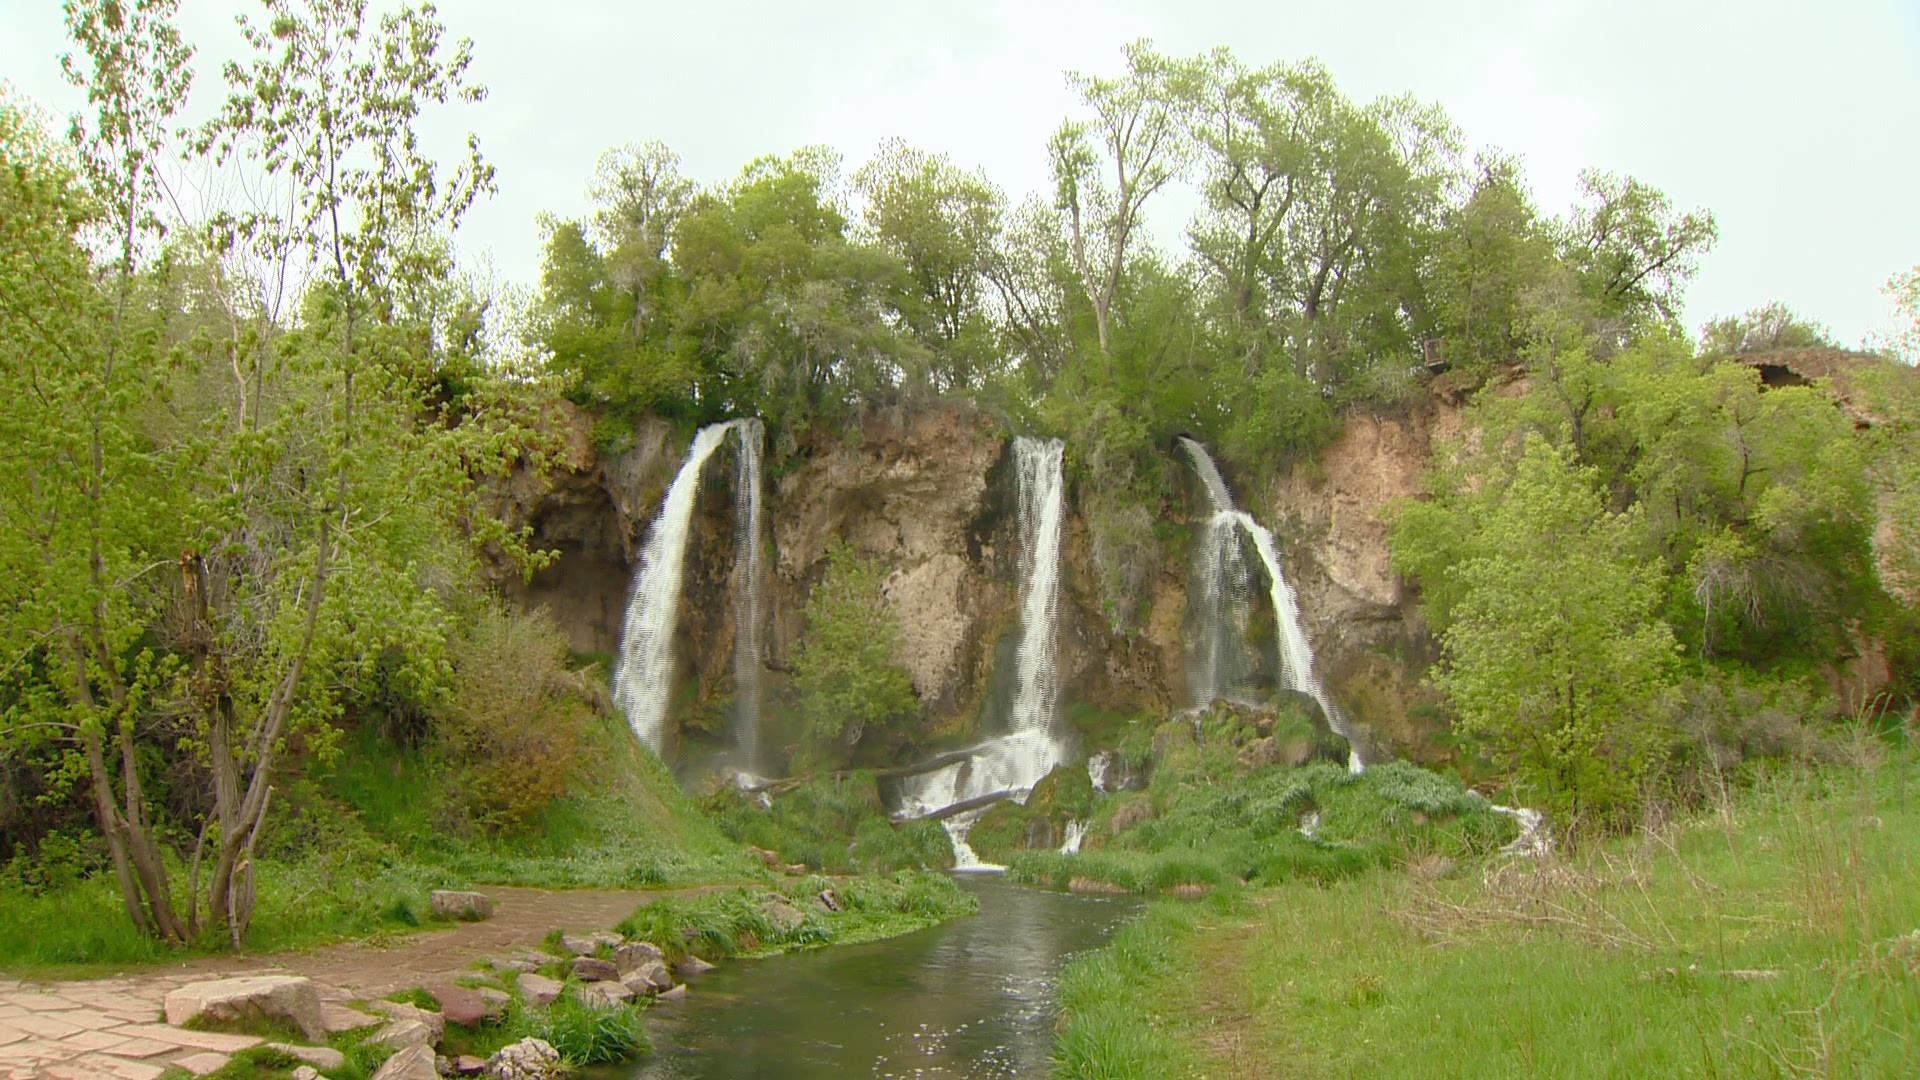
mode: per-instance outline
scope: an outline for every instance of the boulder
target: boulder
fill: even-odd
[[[575,959],[569,967],[573,976],[585,982],[617,981],[621,974],[613,962],[594,957],[582,956]]]
[[[388,1059],[372,1076],[370,1080],[440,1080],[433,1049],[430,1045],[419,1044],[405,1047]]]
[[[387,1024],[369,1038],[368,1042],[405,1050],[424,1047],[429,1051],[428,1060],[432,1059],[431,1050],[438,1042],[431,1027],[422,1021],[413,1019],[397,1019]]]
[[[688,995],[688,988],[683,984],[678,984],[667,990],[660,993],[655,1000],[659,1002],[675,1002],[684,1001]]]
[[[489,967],[495,972],[503,975],[523,973],[536,971],[541,965],[542,961],[534,958],[523,956],[495,958],[489,961]]]
[[[487,1064],[486,1059],[471,1054],[461,1054],[450,1059],[449,1068],[453,1075],[464,1076],[478,1075],[484,1072]]]
[[[620,982],[594,982],[577,985],[574,992],[577,999],[587,1005],[602,1008],[609,1008],[624,1005],[634,998],[636,992]]]
[[[667,989],[674,985],[665,963],[654,961],[623,976],[621,982],[636,994],[651,996]]]
[[[564,1066],[560,1055],[551,1045],[540,1039],[527,1038],[497,1050],[485,1063],[485,1075],[496,1080],[551,1080],[564,1075]]]
[[[296,1058],[307,1065],[322,1069],[331,1070],[343,1068],[347,1062],[345,1056],[341,1051],[325,1046],[302,1046],[284,1043],[268,1043],[265,1048]]]
[[[467,1027],[472,1027],[498,1019],[504,1014],[506,995],[498,991],[491,992],[499,998],[494,999],[475,989],[453,985],[442,985],[428,989],[441,1008],[441,1014],[447,1022]]]
[[[624,943],[626,939],[621,935],[612,931],[599,931],[587,936],[587,940],[595,945],[596,951],[601,948],[613,949]]]
[[[264,1023],[293,1025],[308,1041],[323,1042],[327,1033],[317,988],[310,979],[296,976],[248,976],[187,984],[167,994],[164,1005],[167,1022],[178,1027],[194,1020],[243,1025]]]
[[[590,956],[597,952],[598,948],[597,942],[585,936],[567,935],[562,935],[559,940],[559,947],[562,952],[575,956]]]
[[[512,1003],[512,996],[503,990],[487,987],[479,987],[474,990],[486,1005],[492,1017],[496,1019],[504,1017],[511,1007]]]
[[[290,1080],[324,1080],[322,1074],[316,1069],[309,1065],[302,1065],[297,1067],[289,1074]]]
[[[673,971],[683,980],[687,980],[716,969],[714,965],[707,962],[696,956],[690,954],[683,957],[673,965]]]
[[[435,890],[430,895],[431,915],[436,918],[464,921],[480,921],[490,918],[494,912],[494,902],[483,893],[467,891]]]
[[[1279,763],[1282,759],[1281,750],[1275,738],[1268,736],[1253,740],[1240,749],[1237,756],[1240,765],[1247,769],[1259,769]]]
[[[747,849],[749,853],[757,858],[769,869],[776,869],[780,864],[780,857],[776,852],[759,847],[749,846]]]
[[[370,1002],[368,1007],[375,1012],[386,1016],[393,1022],[412,1021],[425,1025],[431,1033],[432,1041],[436,1044],[444,1038],[446,1019],[441,1013],[420,1008],[407,1003],[381,1000]]]
[[[1074,876],[1069,880],[1068,891],[1076,894],[1119,895],[1125,894],[1129,891],[1120,885],[1083,876]]]
[[[532,973],[523,973],[516,980],[516,987],[521,997],[527,1004],[538,1007],[545,1007],[558,998],[564,988],[559,981]]]
[[[804,923],[805,915],[782,897],[768,897],[760,905],[761,914],[783,935],[791,933]]]
[[[664,963],[665,957],[661,949],[651,943],[643,941],[625,942],[614,950],[613,963],[622,975],[641,969],[650,964]]]

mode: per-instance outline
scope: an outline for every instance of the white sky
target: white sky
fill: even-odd
[[[825,142],[856,165],[891,134],[984,170],[1014,198],[1045,187],[1044,140],[1071,107],[1063,70],[1118,71],[1124,42],[1150,36],[1164,53],[1190,54],[1225,43],[1249,65],[1318,55],[1352,98],[1404,92],[1442,104],[1474,147],[1494,146],[1522,156],[1541,209],[1556,213],[1570,201],[1576,172],[1587,165],[1635,175],[1667,192],[1681,207],[1706,206],[1718,215],[1722,239],[1690,292],[1689,325],[1779,298],[1851,344],[1892,324],[1892,306],[1879,289],[1890,274],[1920,261],[1920,0],[1334,0],[1185,0],[739,2],[632,3],[621,0],[441,0],[451,33],[476,39],[475,73],[492,97],[446,121],[444,136],[475,129],[498,172],[500,194],[469,214],[461,248],[491,254],[501,277],[526,283],[538,273],[537,212],[581,213],[593,160],[613,144],[659,137],[680,153],[694,178],[724,180],[755,155]],[[0,76],[57,115],[80,103],[56,68],[64,44],[58,0],[0,0]],[[231,0],[183,0],[182,29],[201,49],[193,114],[205,114],[223,92],[216,69],[241,46],[231,15],[256,6]],[[1170,202],[1156,220],[1161,245],[1179,246],[1182,208]]]

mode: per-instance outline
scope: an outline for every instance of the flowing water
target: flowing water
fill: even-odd
[[[696,982],[685,1005],[658,1007],[647,1015],[656,1052],[635,1065],[596,1075],[646,1080],[763,1077],[833,1080],[870,1077],[1020,1078],[1046,1076],[1055,1018],[1054,987],[1059,970],[1074,954],[1100,946],[1139,903],[1129,898],[1093,898],[1013,887],[996,877],[971,875],[960,882],[980,899],[980,914],[888,941],[727,964]]]
[[[1058,730],[1057,626],[1060,546],[1064,520],[1063,444],[1060,440],[1019,437],[1013,442],[1021,545],[1021,638],[1016,657],[1017,686],[1004,735],[981,744],[964,759],[903,781],[893,816],[900,820],[915,818],[965,801],[1001,793],[1018,793],[1020,798],[1066,757],[1067,747]],[[962,830],[955,852],[965,845]]]
[[[672,650],[684,577],[685,555],[703,467],[730,434],[737,434],[740,445],[736,485],[737,630],[735,663],[737,713],[736,736],[750,770],[757,740],[760,651],[758,631],[762,569],[760,550],[760,466],[762,427],[759,420],[750,418],[709,425],[698,431],[650,529],[627,609],[612,684],[612,696],[638,737],[658,755],[666,749],[666,721],[674,671]]]
[[[1329,696],[1314,671],[1313,654],[1301,620],[1296,593],[1283,574],[1272,532],[1249,514],[1237,508],[1209,452],[1195,440],[1179,440],[1207,491],[1213,516],[1195,562],[1203,635],[1189,674],[1195,705],[1206,706],[1233,686],[1224,662],[1236,642],[1244,643],[1248,624],[1245,596],[1250,589],[1249,574],[1239,545],[1242,534],[1251,539],[1265,570],[1277,626],[1277,651],[1282,687],[1309,695],[1319,704],[1332,729],[1350,742],[1349,768],[1357,773],[1363,766],[1346,717]]]

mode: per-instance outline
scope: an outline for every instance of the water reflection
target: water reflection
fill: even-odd
[[[655,1054],[616,1075],[646,1080],[757,1077],[849,1077],[1000,1078],[1044,1075],[1052,1043],[1054,978],[1072,954],[1100,945],[1137,905],[1129,899],[1091,898],[1016,888],[995,877],[968,877],[961,884],[980,898],[980,915],[889,941],[727,965],[699,981],[686,1007],[663,1007],[648,1014]]]

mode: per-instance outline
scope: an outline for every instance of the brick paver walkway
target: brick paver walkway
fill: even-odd
[[[171,1067],[183,1067],[197,1076],[220,1068],[231,1053],[263,1041],[251,1036],[192,1031],[166,1026],[162,1013],[166,993],[189,982],[240,974],[287,973],[312,977],[329,1005],[378,998],[398,990],[446,981],[468,971],[474,961],[536,947],[550,929],[585,932],[610,928],[637,907],[666,893],[598,890],[556,891],[492,886],[484,890],[496,900],[496,915],[488,921],[413,935],[386,949],[360,942],[331,946],[300,953],[205,958],[115,978],[39,983],[0,979],[0,1080],[35,1078],[152,1080]]]

